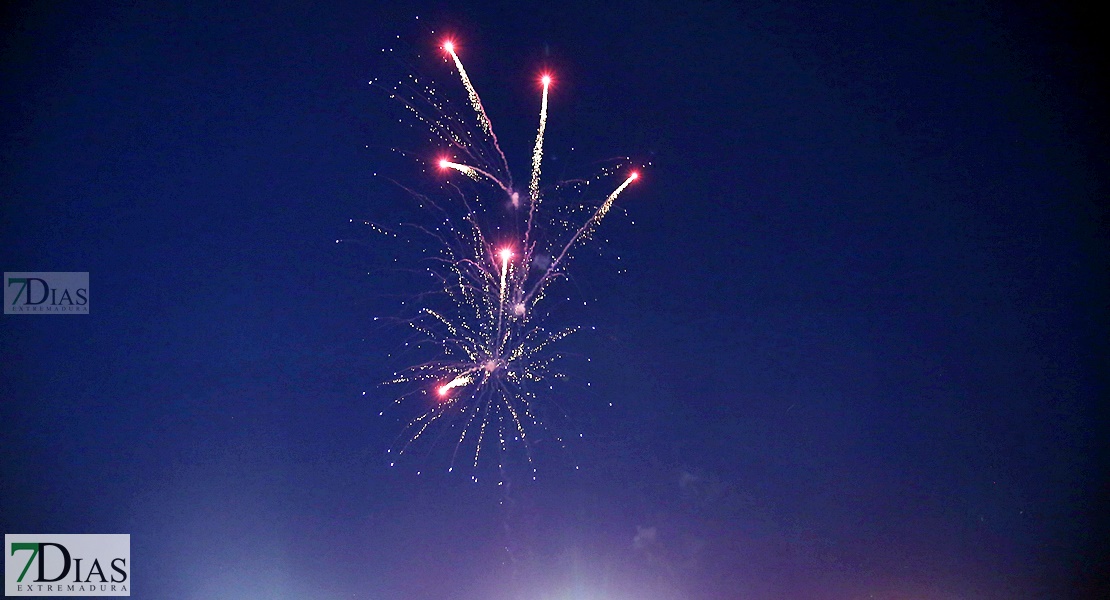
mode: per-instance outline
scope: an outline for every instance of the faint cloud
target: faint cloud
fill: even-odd
[[[637,532],[632,541],[633,548],[637,550],[645,550],[657,543],[657,539],[658,531],[656,527],[645,527],[637,525]]]

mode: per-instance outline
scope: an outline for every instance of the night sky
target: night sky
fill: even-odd
[[[4,271],[89,271],[89,316],[4,316],[0,325],[0,527],[6,533],[130,533],[134,597],[192,599],[972,599],[1095,597],[1106,572],[1105,386],[1108,328],[1104,65],[1093,57],[1092,14],[979,3],[895,2],[828,8],[822,3],[592,3],[434,4],[188,2],[6,3],[0,62],[2,120],[0,264]],[[452,32],[518,177],[525,179],[537,116],[539,71],[554,70],[545,172],[588,176],[600,160],[623,155],[651,167],[622,197],[597,246],[573,263],[567,321],[597,328],[571,345],[593,361],[568,364],[572,382],[555,397],[567,414],[553,426],[583,434],[563,449],[537,443],[538,482],[521,470],[506,492],[487,471],[445,473],[449,452],[433,449],[391,469],[385,452],[401,429],[400,414],[377,415],[394,397],[377,385],[390,374],[407,333],[372,321],[418,291],[376,267],[394,252],[349,221],[395,219],[412,200],[384,177],[420,188],[428,177],[389,149],[436,151],[368,81],[389,67],[380,49],[392,46],[453,93],[458,81],[437,53],[431,30]]]

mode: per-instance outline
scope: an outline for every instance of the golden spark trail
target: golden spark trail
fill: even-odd
[[[510,172],[507,164],[507,160],[499,145],[497,138],[492,129],[492,125],[486,113],[475,88],[472,84],[458,56],[454,50],[453,42],[446,42],[443,46],[444,50],[448,52],[452,58],[458,71],[463,84],[467,92],[469,101],[477,114],[480,127],[490,138],[501,159],[506,175]]]
[[[454,169],[475,180],[479,180],[477,169],[469,166],[444,160],[439,161],[440,168],[449,168]]]
[[[590,218],[570,239],[545,273],[537,282],[523,301],[527,302],[547,282],[560,265],[568,252],[579,240],[589,237],[594,229],[609,212],[613,203],[623,190],[640,176],[634,170],[625,181],[612,192]]]
[[[485,177],[494,183],[508,195],[512,197],[514,193],[509,187],[498,178],[489,172],[479,168],[450,161],[446,159],[441,159],[438,164],[441,169],[454,169],[476,181],[480,180],[479,175]]]
[[[593,230],[608,213],[612,205],[616,199],[624,189],[639,177],[638,172],[632,172],[626,180],[612,192],[589,220],[577,232],[560,255],[560,259],[571,246],[583,237],[587,237],[591,234]]]
[[[526,232],[525,239],[529,240],[535,208],[539,201],[539,183],[543,151],[543,139],[546,126],[548,102],[548,93],[551,80],[550,76],[544,75],[542,79],[543,89],[538,131],[532,156],[532,169],[529,187],[530,201],[528,226]]]
[[[448,383],[440,386],[437,391],[440,396],[446,396],[451,389],[469,384],[473,380],[472,375],[468,373],[456,377]]]

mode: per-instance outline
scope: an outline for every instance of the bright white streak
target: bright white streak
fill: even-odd
[[[500,251],[499,255],[502,261],[500,285],[498,316],[498,338],[496,350],[496,356],[500,357],[502,340],[503,322],[503,314],[506,301],[507,293],[506,285],[508,265],[513,254],[510,249],[505,248]]]
[[[512,251],[506,248],[501,250],[499,254],[502,261],[501,274],[501,284],[500,297],[502,305],[505,301],[506,295],[507,294],[506,283],[508,263],[512,256]]]

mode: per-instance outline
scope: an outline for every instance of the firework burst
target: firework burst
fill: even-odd
[[[451,40],[441,45],[446,63],[453,66],[467,94],[468,110],[453,110],[431,82],[412,75],[389,88],[376,82],[423,124],[440,147],[440,156],[426,163],[437,171],[448,200],[437,200],[414,192],[421,204],[436,216],[435,226],[403,226],[429,248],[426,269],[438,283],[437,293],[424,296],[417,315],[403,321],[415,331],[417,347],[435,348],[435,358],[398,371],[385,385],[403,390],[393,403],[419,405],[419,414],[409,421],[391,450],[391,465],[419,445],[447,437],[453,447],[449,471],[461,463],[470,465],[475,482],[480,461],[496,462],[503,483],[510,450],[520,448],[534,479],[533,443],[540,431],[561,444],[563,440],[545,427],[538,411],[541,400],[536,391],[561,378],[559,342],[581,330],[581,326],[553,327],[549,323],[552,286],[565,277],[573,251],[590,239],[619,196],[639,175],[625,160],[590,179],[540,185],[551,75],[543,75],[538,129],[531,158],[531,173],[525,198],[515,189],[508,162],[484,107]],[[623,179],[605,195],[589,202],[590,193],[600,181]],[[376,232],[398,237],[397,231],[373,224]],[[583,200],[575,206],[564,201],[567,195],[577,195]],[[546,207],[552,198],[564,200],[549,211]]]

